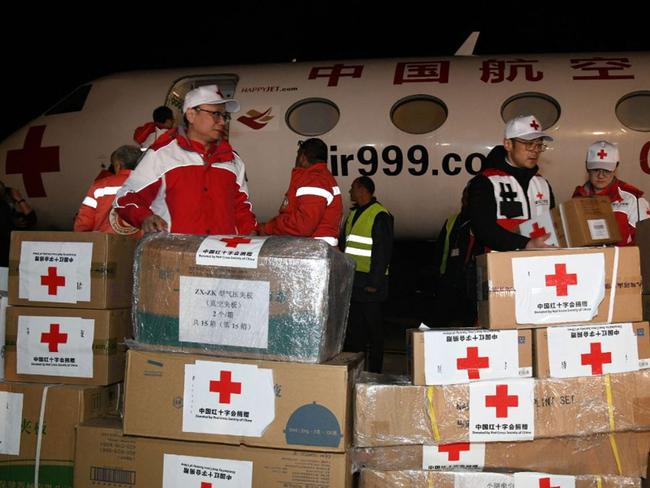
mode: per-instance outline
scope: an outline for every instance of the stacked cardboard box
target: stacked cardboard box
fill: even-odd
[[[13,232],[12,237],[9,272],[9,304],[6,327],[6,381],[0,384],[0,402],[6,415],[6,428],[0,430],[0,487],[26,485],[72,487],[76,425],[89,419],[117,412],[125,365],[125,336],[130,335],[130,291],[132,284],[132,266],[135,241],[125,237],[96,233],[42,232]]]
[[[636,242],[640,250],[641,262],[641,269],[642,279],[644,284],[642,300],[643,300],[643,319],[650,321],[650,219],[645,219],[637,224],[636,238]]]

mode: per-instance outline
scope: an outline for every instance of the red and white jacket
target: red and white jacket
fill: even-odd
[[[582,186],[576,187],[573,197],[603,195],[609,197],[621,234],[621,240],[616,244],[619,246],[635,245],[636,226],[639,221],[650,218],[650,206],[647,200],[643,196],[643,192],[632,185],[617,179],[614,179],[607,188],[601,191],[595,191],[591,184],[587,183]]]
[[[134,141],[142,148],[148,148],[161,136],[169,130],[165,127],[154,122],[149,122],[135,129],[133,137]]]
[[[140,229],[143,221],[155,213],[168,223],[170,232],[201,235],[248,234],[255,230],[257,223],[248,196],[244,163],[225,140],[216,145],[212,144],[205,146],[196,141],[191,141],[182,133],[172,129],[166,133],[149,149],[118,193],[114,205],[122,218]]]
[[[115,234],[141,236],[141,232],[120,219],[114,210],[112,205],[118,190],[130,174],[132,170],[120,170],[118,174],[96,180],[89,189],[76,216],[74,224],[74,231],[97,231]]]
[[[291,181],[278,215],[266,223],[263,228],[264,233],[271,235],[284,235],[310,237],[322,239],[335,247],[338,243],[339,229],[343,213],[341,193],[336,181],[328,169],[325,162],[314,164],[307,168],[296,168],[292,170]]]

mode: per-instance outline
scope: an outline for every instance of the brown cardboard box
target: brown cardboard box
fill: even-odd
[[[74,484],[75,488],[85,488],[110,486],[121,487],[146,488],[163,486],[163,467],[165,455],[174,455],[248,461],[252,462],[252,483],[251,488],[267,488],[273,486],[288,486],[299,488],[319,486],[337,488],[352,487],[351,472],[347,454],[273,449],[193,442],[187,442],[128,436],[123,435],[119,418],[94,420],[78,426]],[[197,475],[197,488],[203,479]]]
[[[650,219],[646,219],[637,223],[635,239],[636,243],[640,250],[640,259],[642,280],[644,284],[644,294],[650,294]]]
[[[620,475],[635,477],[645,476],[647,468],[647,452],[650,445],[650,432],[627,432],[611,434],[614,439],[620,463],[620,473],[609,434],[602,435],[545,439],[520,442],[501,442],[485,443],[485,455],[483,465],[476,466],[480,470],[498,470],[552,472],[556,474],[568,474]],[[428,465],[424,467],[425,453],[425,445],[405,445],[362,448],[354,448],[351,454],[354,471],[364,468],[383,470],[417,470],[425,468],[440,470],[460,469],[469,459],[466,450],[460,451],[456,459],[459,465],[445,468]],[[469,449],[471,444],[461,445],[462,449]],[[429,447],[435,450],[436,446]]]
[[[314,365],[301,363],[227,359],[185,354],[159,353],[129,350],[127,356],[126,389],[124,427],[125,434],[174,439],[213,442],[263,447],[334,452],[343,452],[351,443],[352,401],[352,387],[362,363],[362,354],[343,353],[326,363]],[[189,399],[184,398],[185,375],[186,365],[193,364],[197,361],[213,361],[253,365],[272,370],[272,379],[275,391],[275,416],[261,437],[189,432],[183,432],[183,403],[189,404]],[[220,407],[216,400],[211,407]]]
[[[597,315],[589,323],[607,323],[609,314],[611,283],[612,278],[615,250],[619,251],[614,308],[611,322],[637,322],[642,320],[641,299],[641,280],[639,270],[639,249],[636,247],[606,248],[590,248],[537,251],[493,252],[477,257],[477,266],[479,322],[484,328],[499,329],[540,327],[534,324],[520,324],[515,321],[515,290],[513,284],[512,259],[556,255],[590,254],[603,253],[605,264],[605,296],[599,305]],[[556,325],[549,323],[543,326]]]
[[[476,477],[487,475],[490,473],[456,473],[415,470],[393,471],[363,470],[361,475],[360,488],[429,488],[433,486],[437,488],[452,488],[460,486],[480,486],[478,483],[474,485],[470,480]],[[575,481],[575,488],[641,488],[641,479],[637,477],[578,475]],[[513,475],[495,474],[501,482],[509,486],[514,483]],[[458,482],[459,477],[469,480],[466,485]]]
[[[122,381],[124,377],[125,361],[125,351],[124,338],[130,334],[131,326],[130,309],[99,310],[85,309],[71,309],[32,307],[8,307],[7,314],[6,375],[6,380],[51,383],[98,385],[107,385]],[[17,374],[17,346],[18,322],[20,316],[51,317],[76,317],[94,321],[93,362],[93,374],[91,378],[84,377],[56,376],[32,374]],[[67,330],[69,334],[71,329],[65,329],[65,322],[59,320],[62,330]]]
[[[95,232],[77,232],[16,231],[12,233],[9,267],[9,305],[99,309],[126,308],[131,306],[133,260],[134,251],[137,241],[131,237]],[[82,243],[92,243],[92,254],[90,274],[90,301],[71,300],[66,302],[31,300],[19,297],[20,281],[19,270],[23,242]],[[54,277],[46,283],[52,284],[52,292],[57,293],[63,280],[56,269],[52,272]],[[55,259],[64,259],[53,244],[52,251]],[[67,277],[68,281],[76,279],[74,277]],[[57,262],[51,263],[56,268]],[[49,286],[43,282],[42,286]]]
[[[553,209],[552,212],[559,216],[563,225],[567,247],[576,247],[600,245],[618,243],[621,239],[620,230],[612,209],[611,203],[608,197],[603,196],[595,197],[582,197],[573,198],[560,204],[559,209]]]
[[[470,412],[468,384],[430,387],[404,384],[360,383],[355,386],[355,446],[362,447],[393,445],[465,442],[469,440],[469,424]],[[534,438],[544,438],[591,435],[610,432],[610,409],[608,403],[608,380],[610,385],[614,431],[650,430],[650,369],[636,372],[564,379],[535,379]],[[439,434],[439,440],[434,437],[434,426]]]
[[[412,364],[411,373],[414,385],[425,385],[425,353],[424,338],[425,334],[443,331],[446,329],[424,330],[420,330],[416,329],[412,331]],[[521,329],[518,334],[519,372],[521,376],[532,376],[532,334],[531,330]],[[470,335],[485,334],[490,333],[483,329],[462,329]],[[475,341],[467,343],[474,345],[481,344]],[[444,340],[444,337],[440,336],[440,340]]]
[[[549,355],[547,335],[548,335],[547,328],[534,329],[534,355],[535,377],[542,378],[550,377]],[[643,360],[647,363],[650,358],[650,327],[648,322],[637,322],[632,324],[634,332],[637,338],[638,357],[640,361]]]
[[[75,452],[75,428],[78,423],[114,412],[116,408],[117,396],[117,387],[57,385],[49,385],[46,398],[40,456],[39,485],[43,487],[52,486],[71,488],[73,479],[73,464]],[[33,484],[37,443],[37,437],[43,393],[47,385],[31,383],[0,383],[0,391],[23,394],[22,415],[18,418],[10,420],[21,423],[20,455],[0,455],[0,487],[29,486]],[[21,482],[25,484],[11,484]]]

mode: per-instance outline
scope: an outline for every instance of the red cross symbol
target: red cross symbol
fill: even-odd
[[[49,333],[43,332],[41,335],[41,343],[47,343],[49,352],[59,352],[58,345],[67,343],[68,333],[60,333],[60,324],[50,324],[50,329]]]
[[[555,264],[555,275],[545,275],[546,282],[546,286],[556,286],[556,296],[568,296],[568,285],[577,285],[578,282],[576,273],[567,274],[566,269],[566,264]]]
[[[496,418],[507,418],[508,414],[508,407],[518,407],[518,395],[508,395],[508,385],[497,385],[495,395],[490,395],[486,396],[486,401],[485,403],[487,407],[496,407]]]
[[[231,394],[241,394],[242,386],[242,382],[231,382],[232,375],[232,371],[220,371],[220,381],[210,381],[209,390],[211,392],[219,392],[219,403],[229,404],[231,400]]]
[[[6,174],[22,174],[24,186],[29,197],[45,197],[46,193],[44,187],[41,173],[48,172],[56,172],[60,171],[59,157],[59,146],[41,147],[42,139],[46,126],[30,127],[25,138],[25,142],[22,149],[8,151],[6,161]]]
[[[530,127],[534,128],[535,132],[536,131],[539,129],[539,125],[535,119],[534,118],[530,124]]]
[[[597,342],[593,343],[590,343],[590,352],[586,354],[581,354],[581,365],[590,365],[592,370],[591,375],[603,374],[603,364],[610,364],[612,361],[612,356],[611,352],[601,352],[601,342]]]
[[[543,236],[547,234],[547,230],[543,227],[539,227],[539,223],[533,223],[533,229],[531,233],[530,232],[529,237],[534,238]]]
[[[539,478],[539,488],[561,488],[558,486],[551,486],[551,480],[549,477]]]
[[[212,488],[212,483],[206,482],[201,482],[201,487],[199,488]],[[555,488],[557,487],[552,487]]]
[[[536,195],[536,198],[539,200],[543,199],[544,195],[542,192],[538,192]]]
[[[597,154],[598,157],[602,160],[609,154],[603,150],[605,149],[601,149]]]
[[[57,295],[58,291],[57,287],[61,286],[65,286],[65,277],[57,275],[57,267],[48,267],[48,275],[41,275],[41,286],[48,286],[48,295]]]
[[[480,379],[480,368],[489,368],[489,357],[479,357],[478,352],[478,347],[467,347],[466,350],[467,354],[467,358],[457,358],[457,370],[468,369],[468,379]]]
[[[454,443],[442,445],[437,446],[440,453],[448,453],[448,461],[459,461],[461,452],[470,450],[470,442],[463,442],[459,443]]]
[[[226,247],[236,248],[239,244],[250,243],[251,239],[250,238],[235,237],[231,238],[222,238],[219,240],[226,243]]]

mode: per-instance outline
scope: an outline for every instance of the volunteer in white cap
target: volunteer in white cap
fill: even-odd
[[[240,107],[237,101],[223,96],[217,85],[208,85],[193,89],[186,94],[183,105],[185,128],[172,129],[161,136],[144,155],[141,161],[118,192],[114,205],[121,218],[146,232],[167,231],[177,233],[209,235],[222,234],[249,234],[255,231],[257,224],[248,196],[244,163],[234,151],[226,139],[231,113],[239,111]]]
[[[643,192],[634,186],[616,178],[616,172],[620,162],[618,146],[603,140],[595,142],[589,146],[586,158],[586,167],[589,179],[584,185],[576,187],[573,197],[578,197],[602,195],[609,197],[621,232],[622,239],[617,245],[622,246],[635,244],[636,225],[640,221],[650,217],[650,207],[647,200],[643,196]]]
[[[538,164],[541,153],[546,150],[546,141],[553,141],[552,137],[543,132],[541,124],[532,114],[513,118],[507,123],[504,134],[503,145],[495,147],[488,157],[487,167],[469,183],[469,211],[472,229],[479,244],[489,249],[501,251],[550,247],[545,241],[549,235],[532,238],[526,237],[514,232],[518,225],[533,217],[549,211],[555,205],[553,193],[549,182],[538,174]]]

